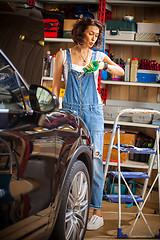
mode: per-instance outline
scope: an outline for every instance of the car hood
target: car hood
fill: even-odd
[[[44,53],[44,35],[43,20],[41,12],[35,9],[30,9],[18,8],[11,5],[6,6],[4,3],[0,3],[0,47],[7,56],[12,62],[26,82],[29,84],[33,83],[40,84],[41,79],[42,75],[43,57]]]

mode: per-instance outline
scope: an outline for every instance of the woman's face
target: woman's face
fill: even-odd
[[[97,40],[99,35],[99,28],[96,26],[89,26],[84,32],[84,37],[83,35],[84,44],[82,44],[86,47],[92,48]]]

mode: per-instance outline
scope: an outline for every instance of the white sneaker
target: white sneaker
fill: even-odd
[[[103,217],[100,217],[96,215],[92,215],[92,216],[88,222],[87,225],[87,230],[96,230],[103,226],[104,224],[104,222]]]

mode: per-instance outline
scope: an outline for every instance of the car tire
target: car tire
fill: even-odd
[[[88,216],[89,210],[90,188],[90,180],[88,171],[84,163],[83,162],[78,160],[73,165],[70,172],[66,182],[65,185],[65,189],[63,194],[62,201],[59,212],[58,217],[53,231],[52,238],[50,239],[63,240],[80,240],[84,239],[84,235],[85,235]]]

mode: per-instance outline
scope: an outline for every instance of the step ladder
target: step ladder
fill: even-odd
[[[160,112],[155,110],[137,109],[125,109],[120,111],[116,118],[114,122],[110,143],[106,161],[104,172],[104,185],[105,183],[107,174],[110,173],[114,177],[118,179],[118,195],[110,194],[106,194],[105,197],[112,202],[118,202],[118,223],[117,238],[146,238],[156,238],[160,239],[160,232],[154,235],[142,211],[149,196],[156,182],[158,181],[159,205],[159,215],[160,213],[160,171],[159,148],[159,128],[157,125],[156,132],[156,137],[153,149],[149,148],[139,148],[132,146],[125,146],[124,144],[120,144],[120,126],[118,125],[119,117],[125,114],[145,114],[160,115]],[[148,170],[147,173],[141,172],[125,172],[121,171],[121,155],[120,157],[121,152],[129,153],[142,154],[150,154],[150,162],[148,166]],[[129,234],[123,234],[121,226],[121,203],[123,202],[129,203],[134,202],[137,207],[137,213],[136,217]],[[144,178],[144,184],[142,194],[142,196],[138,196],[133,194],[127,182],[126,178]],[[132,236],[132,233],[135,227],[137,222],[140,217],[142,217],[150,233],[150,236]],[[117,163],[118,171],[114,171],[108,172],[109,164],[111,153],[114,148],[118,150],[118,161]],[[147,194],[146,193],[148,183],[153,167],[155,159],[155,156],[157,156],[157,174]],[[129,194],[127,195],[121,195],[121,180],[123,180],[126,187],[127,187]],[[113,145],[116,132],[117,132],[117,140],[118,142],[116,146]]]

